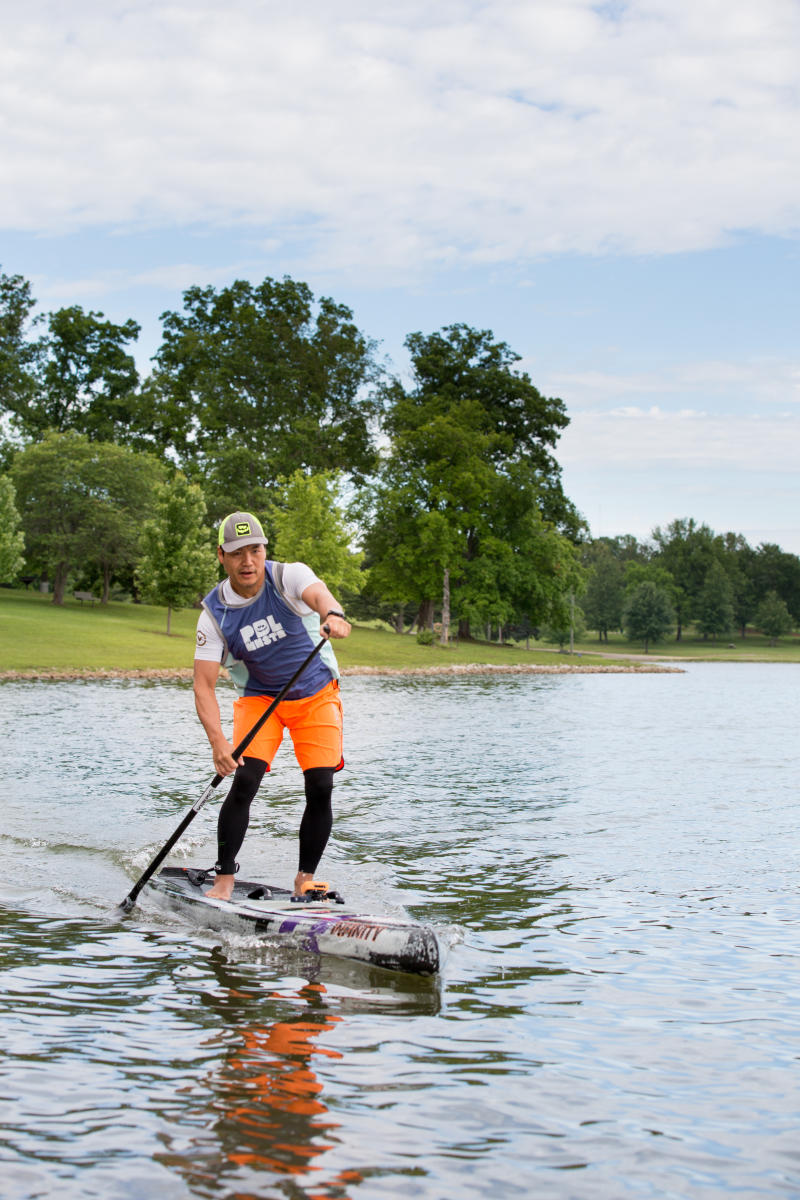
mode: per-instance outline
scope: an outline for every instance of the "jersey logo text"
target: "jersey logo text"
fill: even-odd
[[[277,622],[271,614],[266,620],[260,619],[249,625],[242,627],[241,635],[247,650],[253,651],[287,636],[280,622]]]

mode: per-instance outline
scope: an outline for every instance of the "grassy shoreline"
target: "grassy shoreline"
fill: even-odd
[[[0,589],[0,679],[29,678],[63,679],[116,677],[189,679],[191,671],[197,610],[173,612],[171,637],[166,635],[166,610],[161,607],[120,603],[87,605],[69,597],[63,606],[53,606],[49,597],[23,590]],[[335,644],[342,674],[455,674],[499,671],[504,673],[633,672],[680,669],[680,661],[769,661],[800,662],[800,644],[792,642],[774,648],[766,646],[766,639],[748,638],[740,647],[700,642],[662,643],[645,657],[641,648],[617,638],[608,643],[582,641],[573,655],[559,653],[557,647],[532,643],[535,648],[469,641],[446,646],[420,646],[413,636],[357,625],[349,639]]]

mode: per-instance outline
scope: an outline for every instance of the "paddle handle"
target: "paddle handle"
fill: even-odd
[[[167,856],[172,848],[224,778],[217,773],[201,795],[186,814],[180,824],[118,907],[128,912],[132,909],[141,890]],[[328,637],[323,637],[316,644],[289,680],[268,707],[234,749],[232,757],[236,760],[240,758],[258,732],[287,694],[313,658],[326,643]],[[322,628],[328,633],[328,626]]]

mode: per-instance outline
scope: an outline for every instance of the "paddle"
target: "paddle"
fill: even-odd
[[[119,906],[127,913],[132,909],[138,895],[143,887],[163,861],[199,811],[205,804],[224,777],[217,773],[202,794],[195,802],[172,835],[159,852]],[[322,637],[259,719],[233,750],[233,758],[238,760],[257,733],[277,707],[313,658],[320,650],[328,639]],[[322,626],[326,633],[330,632],[327,626]]]

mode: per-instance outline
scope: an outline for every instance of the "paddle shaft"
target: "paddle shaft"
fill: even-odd
[[[224,777],[217,773],[186,814],[180,824],[118,907],[127,912],[131,910],[141,890],[164,860],[196,815],[205,804]],[[316,644],[289,680],[233,751],[232,757],[238,761],[255,736],[287,694],[313,658],[323,647],[328,638],[323,637]]]

